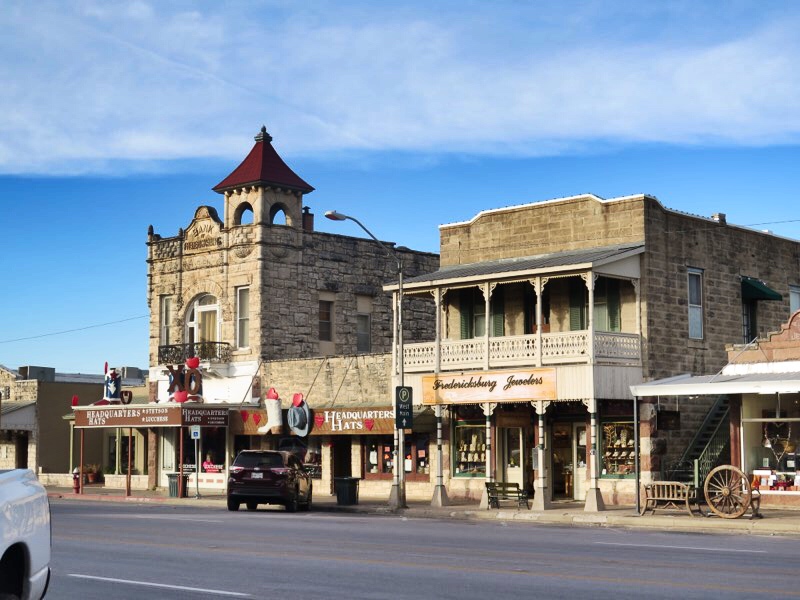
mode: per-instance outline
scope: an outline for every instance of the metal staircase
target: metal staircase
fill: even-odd
[[[664,479],[692,483],[698,487],[703,484],[707,475],[714,467],[728,462],[730,453],[729,408],[729,401],[727,396],[720,396],[711,408],[681,457],[666,470]]]

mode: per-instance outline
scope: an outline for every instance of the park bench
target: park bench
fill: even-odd
[[[515,501],[518,507],[524,507],[530,509],[528,492],[520,487],[516,482],[511,483],[503,482],[486,482],[486,486],[488,497],[488,508],[500,508],[500,501]]]
[[[698,505],[697,490],[693,485],[675,481],[655,481],[644,485],[645,501],[641,509],[641,515],[645,515],[648,510],[653,514],[656,508],[685,510],[693,517],[695,508],[698,514],[702,514]]]

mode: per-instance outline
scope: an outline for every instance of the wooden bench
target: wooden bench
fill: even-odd
[[[645,501],[639,514],[645,515],[648,510],[653,514],[656,508],[686,510],[691,516],[695,516],[693,510],[697,510],[698,514],[702,514],[698,503],[696,488],[692,485],[675,481],[655,481],[644,486],[645,496]]]
[[[500,509],[500,501],[515,501],[518,507],[524,507],[530,509],[528,492],[520,488],[517,483],[495,482],[486,482],[486,486],[488,497],[488,508],[495,508]]]

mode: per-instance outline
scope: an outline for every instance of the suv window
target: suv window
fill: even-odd
[[[283,467],[283,460],[281,455],[276,453],[242,453],[234,460],[234,465],[246,468],[278,468]]]

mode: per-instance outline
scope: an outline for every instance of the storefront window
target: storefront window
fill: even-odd
[[[364,452],[365,478],[370,479],[374,478],[383,479],[391,477],[393,473],[394,439],[390,436],[370,437],[364,445]],[[408,480],[428,479],[430,470],[429,441],[429,435],[412,434],[405,437],[405,444],[403,466]]]
[[[453,472],[455,477],[485,477],[486,471],[486,429],[485,422],[458,421],[455,425],[453,446],[455,450],[453,454]]]
[[[226,429],[214,427],[212,428],[201,428],[201,442],[202,446],[200,458],[201,458],[202,472],[215,473],[224,472],[225,468],[225,439]]]
[[[379,436],[371,439],[365,446],[366,455],[364,459],[365,469],[365,475],[390,474],[393,472],[393,438],[388,436]]]
[[[797,452],[797,448],[800,443],[800,408],[796,398],[760,396],[747,398],[743,405],[742,432],[742,443],[745,460],[744,471],[750,476],[757,478],[760,489],[794,490],[800,488],[800,478]]]
[[[631,420],[619,420],[604,422],[602,426],[601,452],[602,466],[601,475],[605,477],[635,477],[634,428],[632,418]]]

